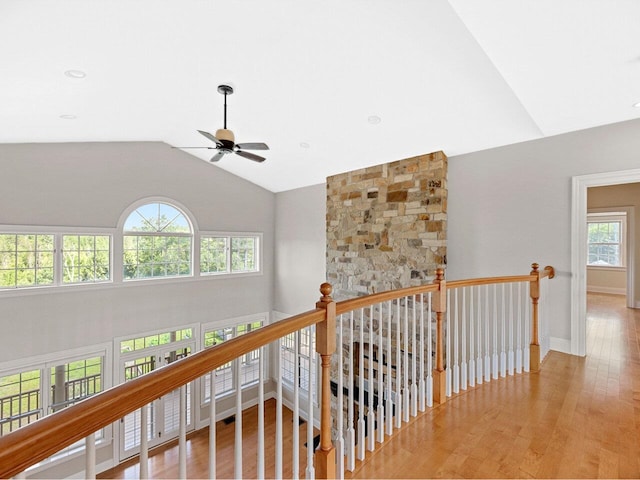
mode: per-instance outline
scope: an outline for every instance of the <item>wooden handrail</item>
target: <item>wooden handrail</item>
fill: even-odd
[[[325,309],[315,309],[286,319],[231,339],[219,345],[201,351],[142,376],[104,391],[75,405],[42,418],[0,438],[0,478],[10,478],[79,440],[189,382],[194,380],[243,355],[296,331],[323,321],[325,317]]]
[[[443,354],[444,348],[444,336],[443,321],[447,306],[446,290],[464,287],[506,283],[529,282],[532,301],[531,371],[539,370],[538,317],[538,306],[540,279],[545,277],[554,278],[556,272],[550,265],[539,271],[538,264],[533,264],[530,275],[489,277],[451,281],[445,281],[443,269],[437,269],[435,283],[384,292],[337,302],[331,298],[331,284],[321,285],[322,297],[314,309],[233,338],[221,344],[196,353],[159,369],[95,395],[73,406],[56,412],[0,438],[0,478],[8,478],[47,458],[55,453],[149,403],[239,357],[302,329],[318,323],[316,348],[321,357],[322,380],[321,423],[321,444],[316,456],[318,478],[331,478],[335,473],[335,456],[330,434],[330,358],[336,347],[335,340],[336,316],[345,313],[385,302],[430,292],[435,294],[433,304],[437,322],[436,367],[434,371],[434,397],[439,403],[446,400]]]

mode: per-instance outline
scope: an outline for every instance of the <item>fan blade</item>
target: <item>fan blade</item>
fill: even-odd
[[[215,149],[218,147],[172,147],[170,148],[179,149]]]
[[[238,155],[243,157],[257,162],[261,162],[265,161],[265,158],[248,152],[240,151],[239,151],[234,152]]]
[[[220,160],[225,154],[222,152],[220,152],[216,154],[210,159],[210,162],[216,162]]]
[[[239,149],[246,150],[269,150],[269,147],[264,143],[243,143],[239,144],[235,144]]]
[[[199,133],[215,143],[219,146],[222,146],[222,144],[215,136],[210,133],[203,131],[198,130]]]

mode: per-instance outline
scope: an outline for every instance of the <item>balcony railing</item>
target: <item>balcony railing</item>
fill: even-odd
[[[351,470],[391,434],[427,408],[469,388],[510,375],[539,370],[541,361],[540,331],[544,331],[539,312],[543,279],[555,276],[552,266],[540,269],[535,263],[528,275],[474,279],[447,282],[440,269],[433,284],[390,291],[338,302],[332,301],[330,284],[321,285],[322,296],[314,309],[231,339],[105,391],[23,427],[0,439],[0,478],[7,478],[18,474],[76,441],[86,438],[86,478],[95,476],[95,432],[137,410],[141,417],[140,477],[148,477],[148,453],[146,447],[146,405],[178,388],[180,393],[179,477],[187,477],[185,428],[187,384],[230,362],[238,382],[241,358],[245,355],[274,343],[278,350],[284,338],[295,332],[304,331],[309,345],[315,344],[317,355],[310,355],[309,372],[317,360],[320,366],[318,397],[320,434],[318,450],[307,449],[306,474],[308,478],[342,478],[345,469]],[[242,423],[242,389],[236,389],[235,478],[242,477],[245,450],[255,451],[256,477],[265,478],[264,395],[264,371],[260,354],[258,390],[258,424],[257,447],[243,450]],[[276,369],[276,428],[274,470],[266,476],[280,478],[283,474],[282,412],[283,408],[282,369],[278,355]],[[310,382],[300,389],[299,369],[294,369],[293,414],[313,421],[314,385]],[[209,457],[209,476],[216,477],[216,428],[210,428]],[[292,476],[297,476],[300,461],[296,433],[294,429]],[[211,401],[209,420],[215,423],[217,402]],[[314,445],[313,428],[307,428],[307,445]],[[215,399],[215,382],[209,382],[210,398]],[[302,349],[299,341],[293,346],[296,356]]]

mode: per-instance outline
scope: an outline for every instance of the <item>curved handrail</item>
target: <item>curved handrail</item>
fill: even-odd
[[[286,319],[231,339],[219,345],[206,349],[123,384],[111,388],[80,402],[73,407],[61,410],[31,423],[0,439],[0,478],[10,478],[68,446],[183,385],[204,375],[232,360],[296,331],[323,321],[325,317],[325,309],[315,309]]]
[[[387,291],[333,303],[330,284],[324,284],[321,288],[322,297],[316,308],[231,339],[219,345],[201,351],[147,374],[99,393],[73,406],[54,413],[25,426],[6,436],[0,438],[0,478],[8,478],[47,458],[53,454],[149,403],[239,357],[297,331],[315,324],[323,327],[318,337],[331,344],[329,331],[335,328],[335,316],[395,299],[431,292],[437,293],[434,300],[434,307],[438,317],[438,333],[439,343],[436,372],[442,371],[442,315],[445,310],[446,289],[482,285],[521,282],[531,282],[534,313],[536,317],[539,279],[546,277],[555,278],[555,269],[548,265],[538,272],[538,264],[532,264],[533,270],[529,275],[490,277],[451,281],[444,281],[443,270],[438,269],[436,280],[431,284]],[[330,351],[319,351],[323,359],[323,379],[328,395],[328,374]],[[537,325],[534,321],[532,349],[537,346]]]

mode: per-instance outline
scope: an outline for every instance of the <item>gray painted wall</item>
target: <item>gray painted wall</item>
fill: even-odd
[[[0,322],[4,333],[0,338],[0,362],[110,341],[115,337],[172,326],[220,320],[272,310],[275,195],[268,191],[160,142],[140,143],[30,144],[0,144],[0,225],[40,225],[115,228],[124,210],[140,198],[159,196],[174,200],[194,214],[199,230],[263,232],[263,273],[257,276],[215,277],[157,283],[149,281],[90,288],[58,288],[51,291],[0,297]]]
[[[326,257],[325,253],[326,223],[326,186],[321,184],[315,186],[283,192],[276,194],[275,263],[275,272],[274,309],[284,314],[296,314],[312,309],[320,297],[319,286],[326,281]]]
[[[567,345],[570,335],[571,270],[571,182],[572,176],[640,168],[640,119],[463,155],[449,157],[448,240],[448,259],[447,278],[454,279],[495,275],[528,274],[532,262],[555,266],[557,275],[552,284],[550,303],[552,315],[550,330],[552,345]],[[296,202],[314,202],[316,186],[297,191]],[[288,291],[279,291],[280,302],[287,302]],[[324,201],[315,200],[318,212],[324,209]],[[322,252],[324,246],[318,238],[315,248]]]

